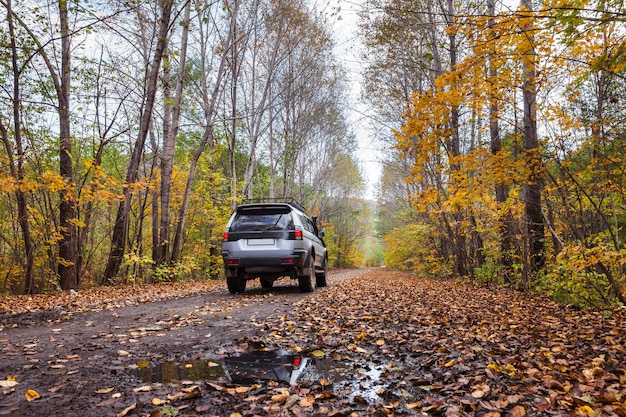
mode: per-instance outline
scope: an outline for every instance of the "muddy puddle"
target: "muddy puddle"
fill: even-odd
[[[338,388],[350,390],[353,394],[365,398],[374,398],[383,385],[380,379],[385,367],[373,364],[345,364],[325,358],[312,357],[280,351],[256,351],[249,353],[198,360],[170,361],[154,364],[143,361],[131,370],[131,374],[147,383],[167,383],[181,381],[219,381],[243,385],[269,381],[274,381],[290,384],[320,385],[329,389]]]

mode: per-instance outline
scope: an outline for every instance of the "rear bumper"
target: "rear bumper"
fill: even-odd
[[[277,272],[286,271],[295,268],[302,268],[304,265],[306,251],[302,250],[295,250],[295,251],[279,253],[274,252],[266,254],[257,254],[254,256],[249,256],[249,254],[241,254],[244,256],[237,256],[237,254],[229,251],[223,251],[222,254],[225,269],[229,270],[244,268],[246,272],[254,273],[273,272]]]

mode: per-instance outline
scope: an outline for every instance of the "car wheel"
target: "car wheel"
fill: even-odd
[[[327,285],[327,274],[328,270],[327,263],[327,259],[325,258],[323,262],[322,268],[322,272],[320,272],[316,273],[316,285],[319,287],[326,287]]]
[[[308,266],[304,268],[302,272],[305,274],[298,277],[300,291],[304,293],[313,291],[315,287],[316,283],[316,279],[314,261],[313,256],[309,261]]]
[[[270,279],[268,279],[261,277],[260,279],[261,287],[266,289],[271,288],[273,287],[274,281]]]
[[[239,270],[236,277],[227,277],[227,283],[228,289],[231,294],[244,293],[245,291],[247,281],[246,280],[243,271]]]

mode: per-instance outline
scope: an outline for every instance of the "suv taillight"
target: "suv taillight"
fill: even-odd
[[[228,232],[224,232],[223,236],[223,240],[226,241],[228,241],[228,236],[229,236]]]
[[[303,238],[303,234],[302,230],[298,229],[296,229],[294,233],[295,240],[302,240]]]

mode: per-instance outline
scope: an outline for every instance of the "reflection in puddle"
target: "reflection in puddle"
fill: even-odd
[[[274,352],[253,352],[230,357],[224,357],[223,364],[225,369],[231,382],[241,384],[249,384],[263,380],[270,380],[289,383],[294,383],[292,377],[302,365],[303,359],[300,355],[294,355],[281,351]]]
[[[289,384],[321,385],[324,387],[336,385],[351,392],[353,397],[357,395],[366,399],[374,399],[382,386],[380,378],[384,371],[384,367],[371,364],[356,367],[347,367],[335,361],[323,358],[311,358],[282,351],[267,352],[257,351],[218,359],[164,362],[154,365],[144,361],[139,363],[132,373],[146,383],[165,383],[188,380],[195,381],[226,381],[236,384],[251,384],[266,380],[281,382]]]
[[[213,381],[225,378],[226,375],[223,366],[219,362],[207,360],[195,360],[191,361],[169,361],[147,366],[140,363],[138,368],[132,370],[132,373],[146,383],[157,383],[155,382],[167,383],[177,381],[190,380],[194,381],[203,380],[211,380]]]

